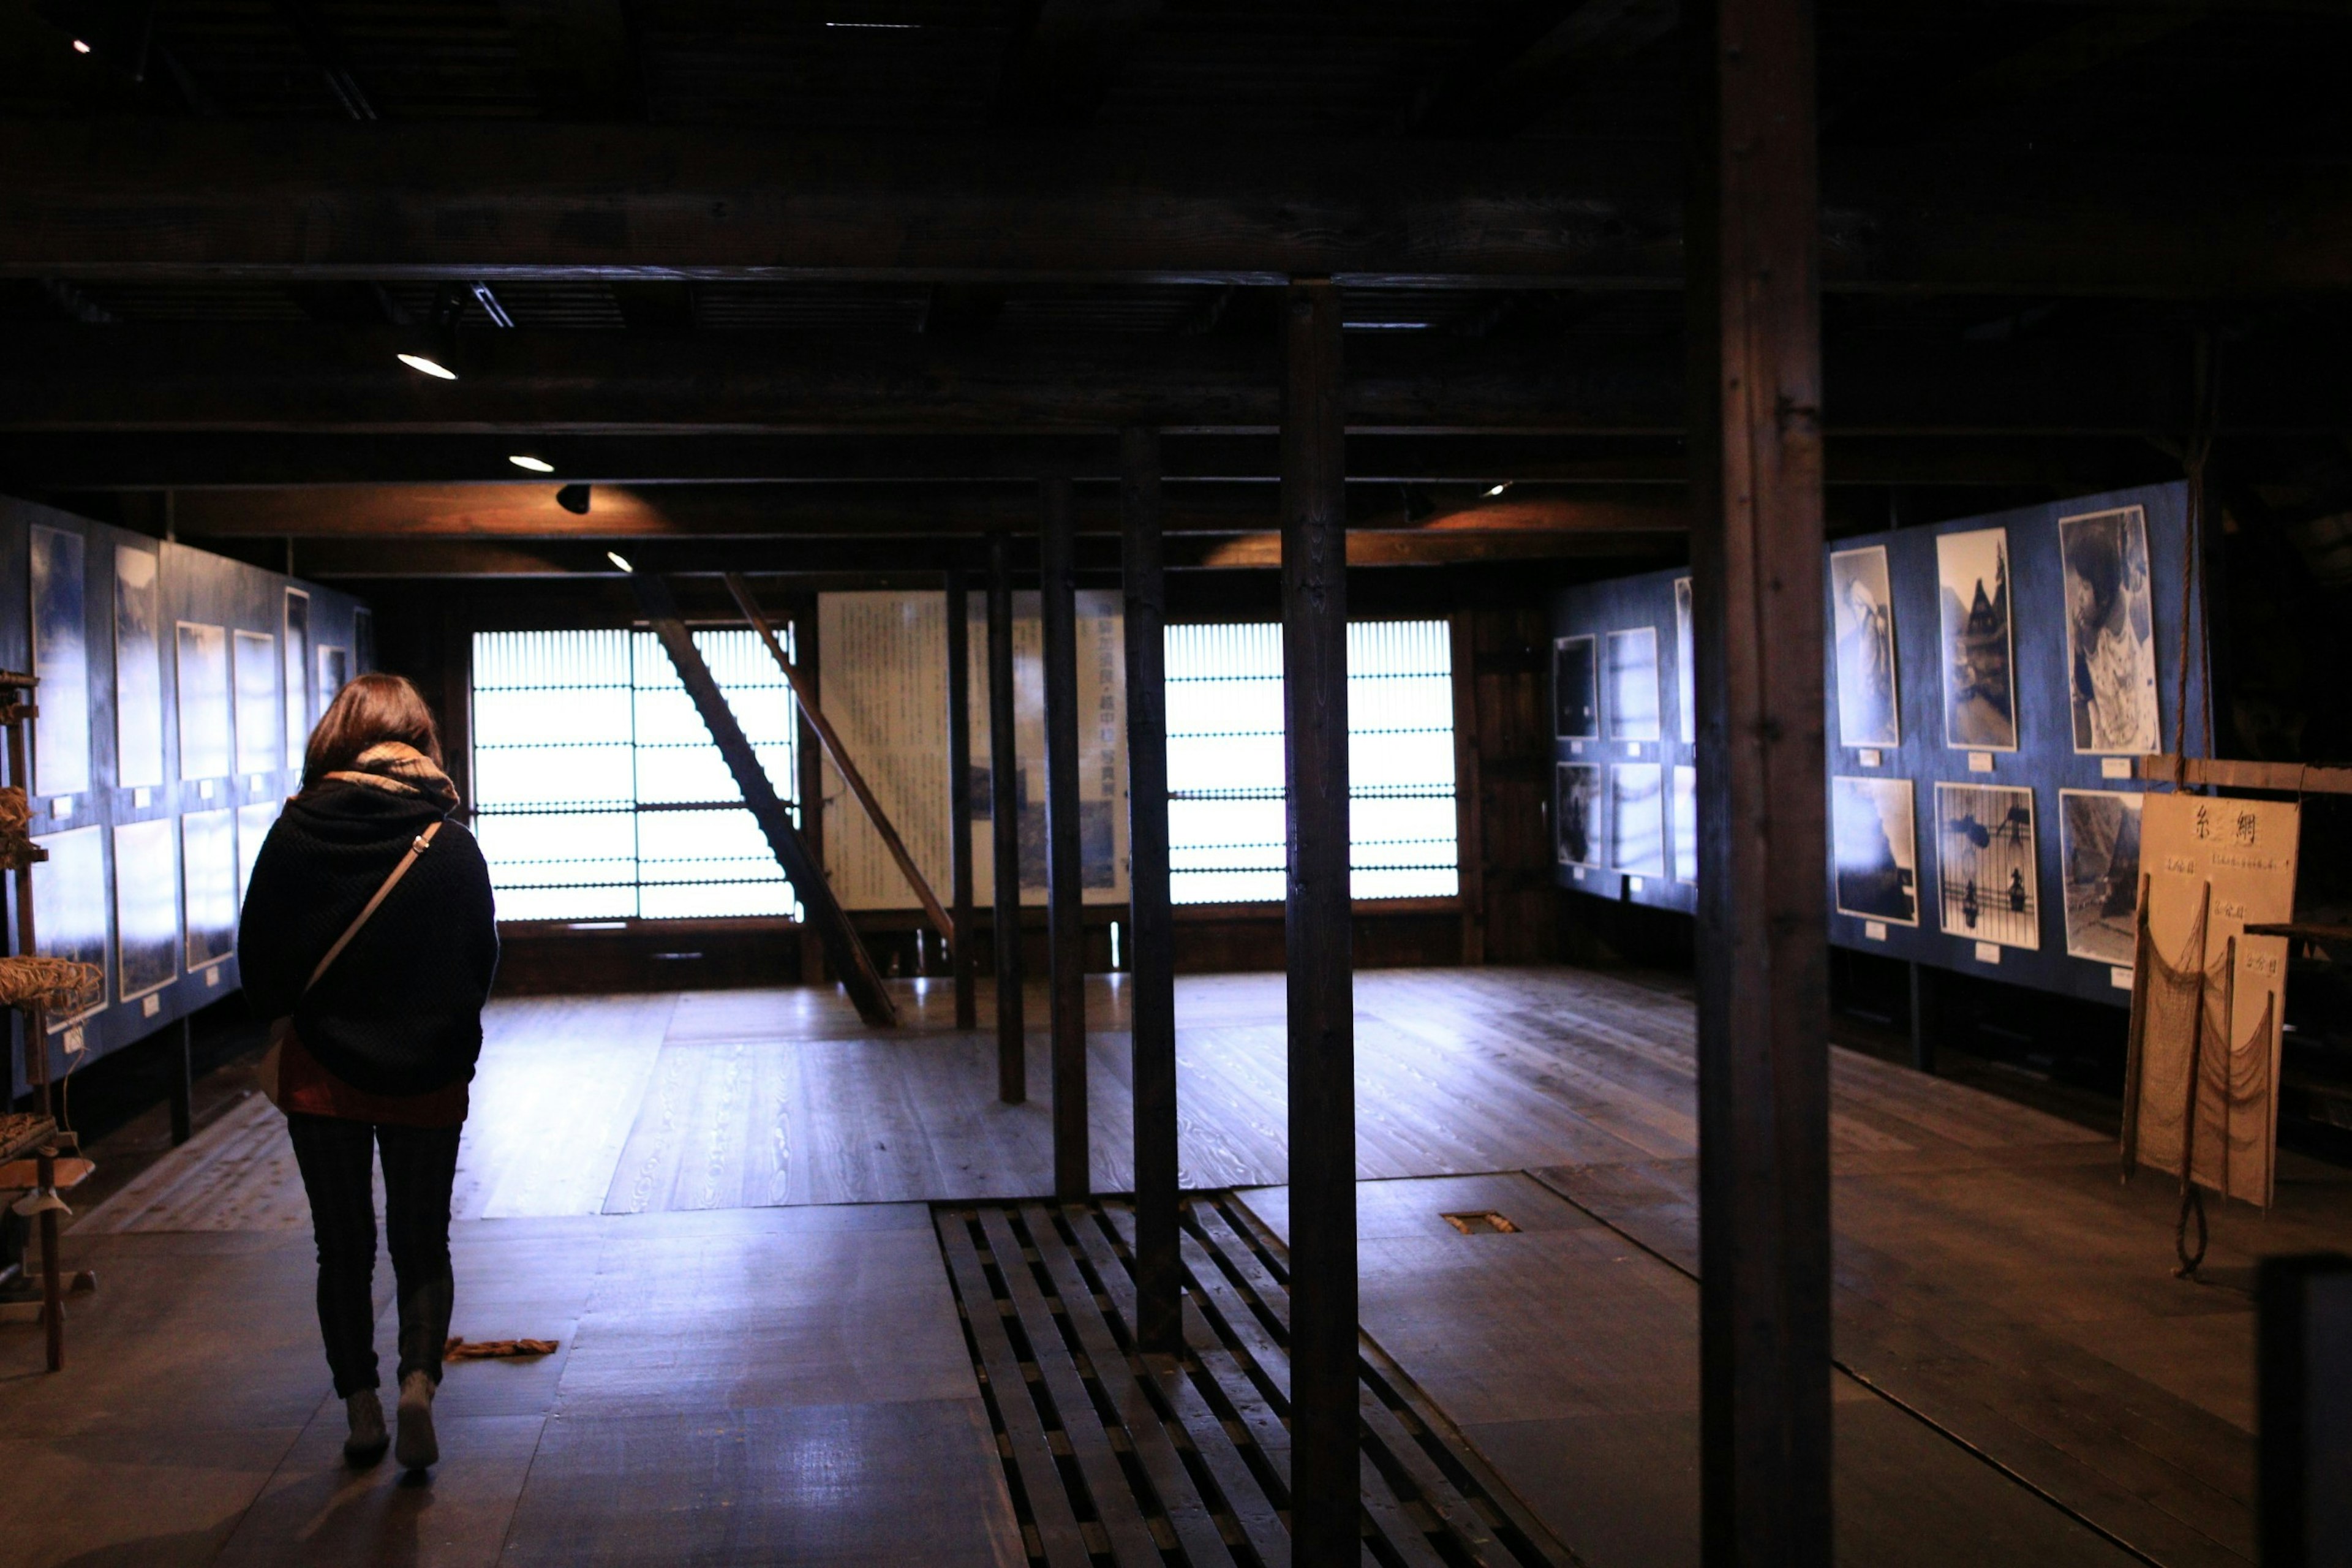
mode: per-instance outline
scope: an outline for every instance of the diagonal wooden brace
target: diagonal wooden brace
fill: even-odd
[[[780,799],[680,617],[666,584],[656,576],[635,572],[629,577],[650,626],[662,643],[768,842],[803,904],[809,924],[816,930],[834,970],[863,1019],[870,1025],[885,1026],[898,1023],[896,1008],[874,964],[794,825],[789,808]]]

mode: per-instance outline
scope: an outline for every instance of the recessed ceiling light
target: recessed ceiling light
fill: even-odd
[[[432,377],[453,381],[457,379],[456,374],[436,362],[423,355],[402,353],[395,356],[403,363],[415,370]]]
[[[617,568],[625,574],[634,574],[634,568],[629,562],[616,552],[607,551],[607,557]]]
[[[87,55],[91,53],[90,46],[84,40],[78,38],[72,40],[71,46],[74,51],[79,54]]]
[[[846,29],[915,30],[921,25],[908,22],[855,21],[828,21],[824,24],[827,28]]]
[[[1488,498],[1498,498],[1505,494],[1510,487],[1510,480],[1496,483],[1484,493]]]
[[[1433,323],[1423,321],[1343,321],[1341,324],[1345,331],[1417,331],[1429,329]]]
[[[516,467],[536,473],[551,473],[554,471],[554,465],[534,456],[517,454],[509,456],[508,460]]]

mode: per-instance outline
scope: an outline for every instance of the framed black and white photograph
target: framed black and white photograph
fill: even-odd
[[[2152,754],[2160,751],[2153,611],[2145,513],[2136,506],[2058,520],[2058,530],[2064,586],[2074,749],[2079,754]]]
[[[1636,875],[1664,876],[1663,768],[1657,763],[1621,763],[1612,765],[1611,784],[1612,862],[1616,869]]]
[[[1555,815],[1559,863],[1599,868],[1604,862],[1603,776],[1598,763],[1561,763],[1557,765]]]
[[[37,950],[41,955],[94,964],[105,973],[109,963],[104,828],[92,826],[34,838],[33,842],[47,852],[47,858],[31,868]],[[102,986],[97,1000],[78,1014],[47,1015],[47,1026],[54,1033],[103,1007],[107,992]]]
[[[310,595],[302,590],[288,588],[284,595],[282,647],[285,702],[284,766],[289,770],[301,769],[310,727]]]
[[[1896,650],[1886,549],[1882,545],[1832,553],[1830,570],[1840,743],[1846,748],[1891,748],[1900,744]]]
[[[1693,616],[1693,578],[1681,576],[1674,581],[1676,640],[1677,723],[1680,741],[1686,745],[1696,744],[1696,683],[1695,633]]]
[[[2064,880],[2066,950],[2070,955],[2125,969],[2135,964],[2141,858],[2140,849],[2143,795],[2137,793],[2061,789],[2061,860]]]
[[[270,634],[236,630],[233,635],[236,771],[246,775],[277,771],[284,726],[277,698],[279,676],[276,638]]]
[[[1671,823],[1675,880],[1695,886],[1698,879],[1698,847],[1696,768],[1690,765],[1676,765],[1672,769]]]
[[[86,558],[85,540],[78,533],[33,524],[28,530],[32,672],[39,682],[34,700],[37,711],[32,725],[32,794],[42,797],[86,795],[91,784]]]
[[[118,787],[130,788],[158,786],[164,782],[164,733],[160,604],[160,563],[155,552],[121,544],[115,551],[115,668]]]
[[[230,956],[235,947],[238,905],[235,811],[225,808],[189,813],[181,818],[185,966],[191,973]]]
[[[1940,922],[1946,934],[2021,949],[2039,950],[2039,909],[2035,826],[2032,790],[2027,788],[1940,783],[1936,787]]]
[[[2011,589],[2006,530],[1997,528],[1939,535],[1937,540],[1941,629],[1941,654],[1946,745],[1961,750],[2015,751],[2018,744],[2011,616]]]
[[[168,816],[118,826],[112,829],[115,863],[114,898],[120,1001],[131,1002],[172,982],[178,973],[180,884],[178,821]]]
[[[1555,639],[1553,658],[1554,735],[1561,739],[1593,739],[1599,735],[1595,638],[1589,634]]]
[[[320,717],[349,680],[352,673],[349,649],[327,644],[318,648],[317,710]]]
[[[1918,883],[1913,785],[1908,779],[1841,776],[1832,779],[1832,832],[1836,909],[1840,914],[1905,926],[1918,925]]]
[[[176,630],[176,664],[181,775],[184,780],[216,778],[229,774],[234,768],[230,658],[227,631],[223,626],[179,622]]]
[[[1612,742],[1653,742],[1660,738],[1657,639],[1654,627],[1645,626],[1608,632],[1606,646],[1608,739]]]

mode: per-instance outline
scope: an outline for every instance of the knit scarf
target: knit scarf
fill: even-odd
[[[422,798],[446,813],[456,810],[459,802],[453,782],[428,757],[403,742],[380,742],[361,753],[350,769],[331,771],[324,776],[328,779]]]

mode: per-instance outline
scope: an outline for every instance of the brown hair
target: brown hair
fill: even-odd
[[[418,690],[408,679],[394,674],[371,673],[358,676],[344,686],[310,733],[305,754],[302,783],[305,789],[314,787],[331,773],[351,768],[363,752],[381,742],[398,742],[413,747],[440,767],[444,760],[436,722]]]

